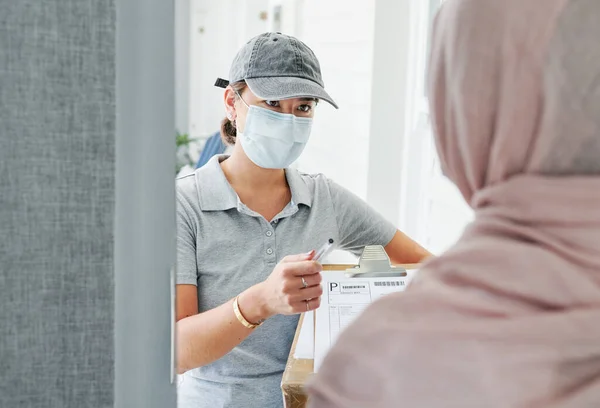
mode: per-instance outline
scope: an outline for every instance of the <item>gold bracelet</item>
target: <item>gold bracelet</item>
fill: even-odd
[[[254,329],[262,324],[263,322],[262,320],[260,321],[256,324],[251,323],[244,317],[239,308],[238,299],[239,296],[234,299],[233,306],[234,313],[239,322],[247,328],[250,329]]]

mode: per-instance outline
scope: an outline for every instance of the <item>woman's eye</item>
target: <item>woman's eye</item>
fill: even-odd
[[[279,101],[265,101],[265,104],[271,107],[279,107],[280,105],[279,106]]]
[[[304,104],[306,105],[300,105],[298,109],[303,112],[307,113],[311,111],[312,110],[312,106],[310,105]]]

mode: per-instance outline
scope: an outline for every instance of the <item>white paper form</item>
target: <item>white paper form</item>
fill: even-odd
[[[335,342],[340,333],[371,303],[388,294],[404,290],[414,275],[414,271],[410,271],[406,277],[349,278],[345,276],[345,271],[323,273],[323,294],[320,307],[316,312],[315,319],[314,368],[316,372],[320,366],[327,352]]]

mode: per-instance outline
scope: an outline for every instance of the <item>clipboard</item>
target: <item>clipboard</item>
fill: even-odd
[[[346,278],[387,278],[391,277],[395,278],[400,277],[400,278],[408,276],[407,270],[401,266],[393,266],[383,246],[379,245],[371,245],[364,248],[361,256],[358,265],[345,265],[345,268],[337,269],[341,272],[343,272]],[[307,358],[308,354],[314,357],[314,337],[316,321],[314,311],[304,315],[303,322],[312,325],[311,330],[303,330],[299,339],[297,348],[298,352],[297,357],[302,358]],[[313,349],[309,344],[310,333],[312,333],[313,339]]]
[[[359,264],[353,268],[347,269],[346,272],[346,277],[351,278],[385,277],[404,277],[408,275],[406,269],[402,267],[392,265],[388,256],[383,246],[379,245],[371,245],[365,247],[359,260]]]
[[[307,401],[307,397],[305,389],[305,385],[314,374],[314,350],[310,357],[295,357],[296,351],[299,344],[301,332],[305,322],[306,314],[302,314],[301,318],[293,341],[288,360],[283,376],[281,386],[284,403],[284,408],[305,408]],[[395,273],[391,276],[405,276],[403,275],[397,275],[398,272],[410,275],[410,271],[419,269],[420,264],[409,264],[393,267],[390,265],[389,258],[380,245],[374,255],[371,249],[367,252],[368,256],[361,256],[361,261],[358,266],[346,264],[330,265],[332,264],[323,265],[324,273],[335,272],[351,273],[353,275],[357,272],[380,272]],[[380,263],[372,269],[369,266],[369,262],[368,258],[372,256],[382,261],[381,256],[377,256],[377,252],[381,253],[382,249],[387,263],[387,269],[383,270],[381,268],[386,264]],[[313,347],[316,320],[310,319],[312,324],[310,332],[312,336]],[[367,269],[360,268],[361,265]]]

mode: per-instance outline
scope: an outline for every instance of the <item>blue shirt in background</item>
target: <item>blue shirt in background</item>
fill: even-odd
[[[213,156],[223,154],[225,151],[227,146],[223,142],[219,131],[218,131],[207,139],[207,140],[195,168],[199,168],[206,164]]]

